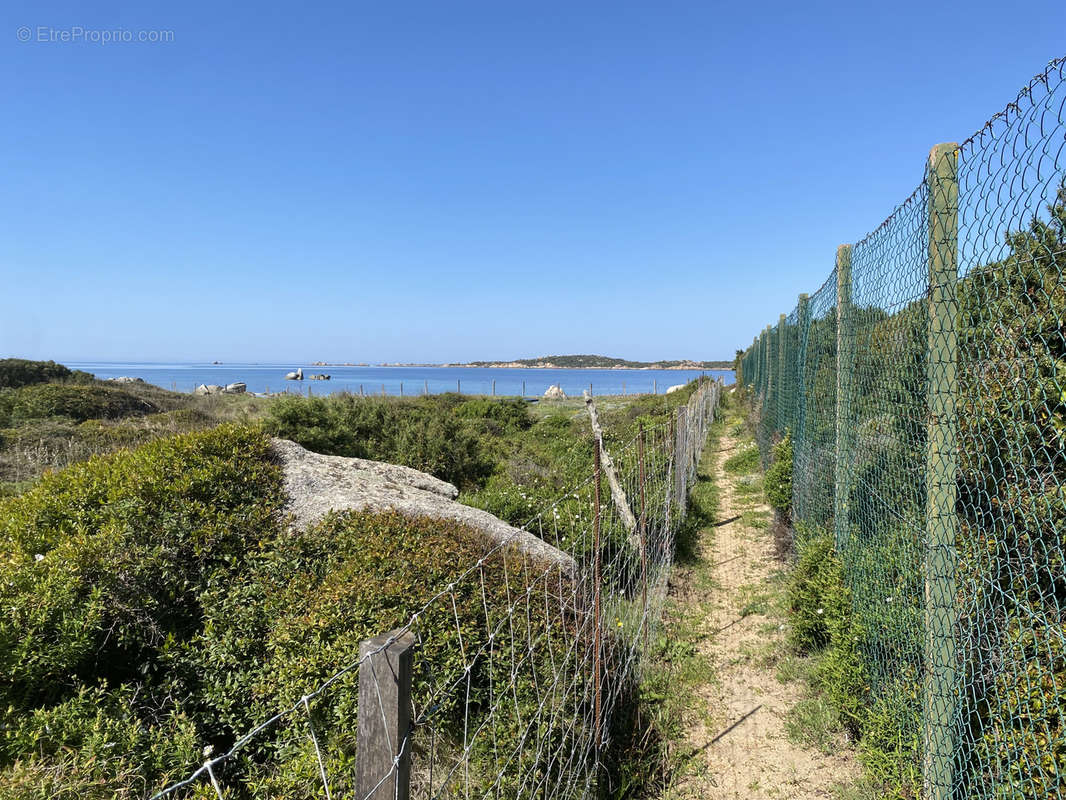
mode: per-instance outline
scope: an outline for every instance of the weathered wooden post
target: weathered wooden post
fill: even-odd
[[[602,740],[601,723],[601,692],[602,688],[601,647],[601,552],[600,544],[601,528],[601,509],[600,504],[601,482],[601,461],[600,448],[597,444],[594,448],[594,488],[593,543],[594,643],[593,662],[594,684],[594,718],[595,748],[597,767],[599,762],[599,753]]]
[[[429,395],[428,388],[428,379],[424,379],[424,395],[427,396]]]
[[[852,319],[852,245],[840,245],[837,250],[836,261],[837,283],[837,327],[836,334],[837,346],[835,460],[834,495],[834,537],[837,549],[842,549],[848,534],[849,515],[848,510],[850,456],[851,394],[854,366]]]
[[[494,378],[492,381],[491,387],[492,385],[491,392],[493,397],[497,396],[496,395],[496,381]]]
[[[408,800],[410,784],[411,722],[411,699],[412,671],[415,636],[410,632],[392,631],[364,641],[360,645],[359,687],[356,780],[358,800]]]
[[[642,633],[643,655],[648,656],[648,629],[646,617],[648,613],[647,592],[648,570],[647,558],[646,515],[646,496],[645,483],[646,479],[645,460],[645,447],[643,422],[638,424],[638,463],[640,492],[639,493],[639,511],[638,524],[640,544],[641,569],[642,610],[641,623]]]
[[[399,385],[399,393],[400,397],[404,397],[404,388],[402,380]]]
[[[657,394],[657,379],[653,379],[653,394]]]
[[[461,394],[461,383],[460,379],[457,378],[457,393]]]
[[[382,397],[386,397],[386,388],[384,383],[382,383],[381,392]]]
[[[522,396],[525,397],[526,395],[526,386],[525,381],[522,381]]]
[[[927,176],[929,202],[928,239],[929,297],[927,363],[928,418],[926,465],[926,525],[925,602],[926,656],[923,712],[924,722],[923,783],[927,800],[949,800],[953,795],[954,729],[957,699],[955,694],[957,662],[955,631],[957,613],[955,599],[956,588],[957,482],[957,315],[958,185],[957,172],[958,144],[948,143],[935,146],[930,153]]]

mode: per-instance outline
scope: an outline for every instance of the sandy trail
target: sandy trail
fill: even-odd
[[[777,661],[786,651],[786,632],[782,604],[781,562],[775,557],[770,524],[772,515],[756,478],[728,474],[724,463],[740,449],[751,446],[750,436],[737,432],[739,418],[732,414],[727,419],[716,450],[707,449],[701,469],[712,477],[719,489],[719,511],[714,525],[700,532],[700,564],[678,572],[671,592],[680,605],[699,604],[703,617],[697,648],[714,663],[708,681],[696,689],[696,707],[686,733],[692,759],[672,793],[671,797],[728,798],[788,798],[792,800],[835,797],[834,787],[850,782],[859,772],[850,753],[828,755],[791,742],[785,730],[786,715],[809,691],[803,681],[783,682],[778,679]]]

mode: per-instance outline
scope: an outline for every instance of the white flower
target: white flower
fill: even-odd
[[[822,615],[824,610],[823,608],[820,608],[816,610],[816,614],[821,615]]]
[[[213,745],[208,745],[203,748],[202,752],[204,757],[206,758],[210,757],[213,751]]]
[[[46,557],[42,554],[38,553],[36,554],[35,555],[35,561],[39,562],[41,561]]]

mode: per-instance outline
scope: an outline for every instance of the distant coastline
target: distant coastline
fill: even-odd
[[[704,370],[733,370],[733,361],[718,361],[667,360],[652,362],[642,362],[595,355],[570,355],[566,356],[548,356],[532,359],[522,359],[507,361],[478,361],[459,363],[381,363],[373,365],[379,367],[430,368],[535,369],[601,369],[624,370],[676,370],[681,371]],[[364,363],[314,361],[311,365],[315,367],[353,366],[364,367],[371,365]]]

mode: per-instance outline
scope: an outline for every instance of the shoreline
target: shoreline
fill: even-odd
[[[310,362],[310,367],[352,367],[375,368],[468,369],[517,369],[540,370],[559,370],[576,371],[580,370],[599,371],[735,371],[735,367],[709,367],[694,365],[663,366],[655,365],[636,367],[614,366],[593,366],[571,367],[548,364],[527,365],[504,362],[487,364],[469,364],[451,363],[439,364],[403,363],[359,364],[326,362]]]

